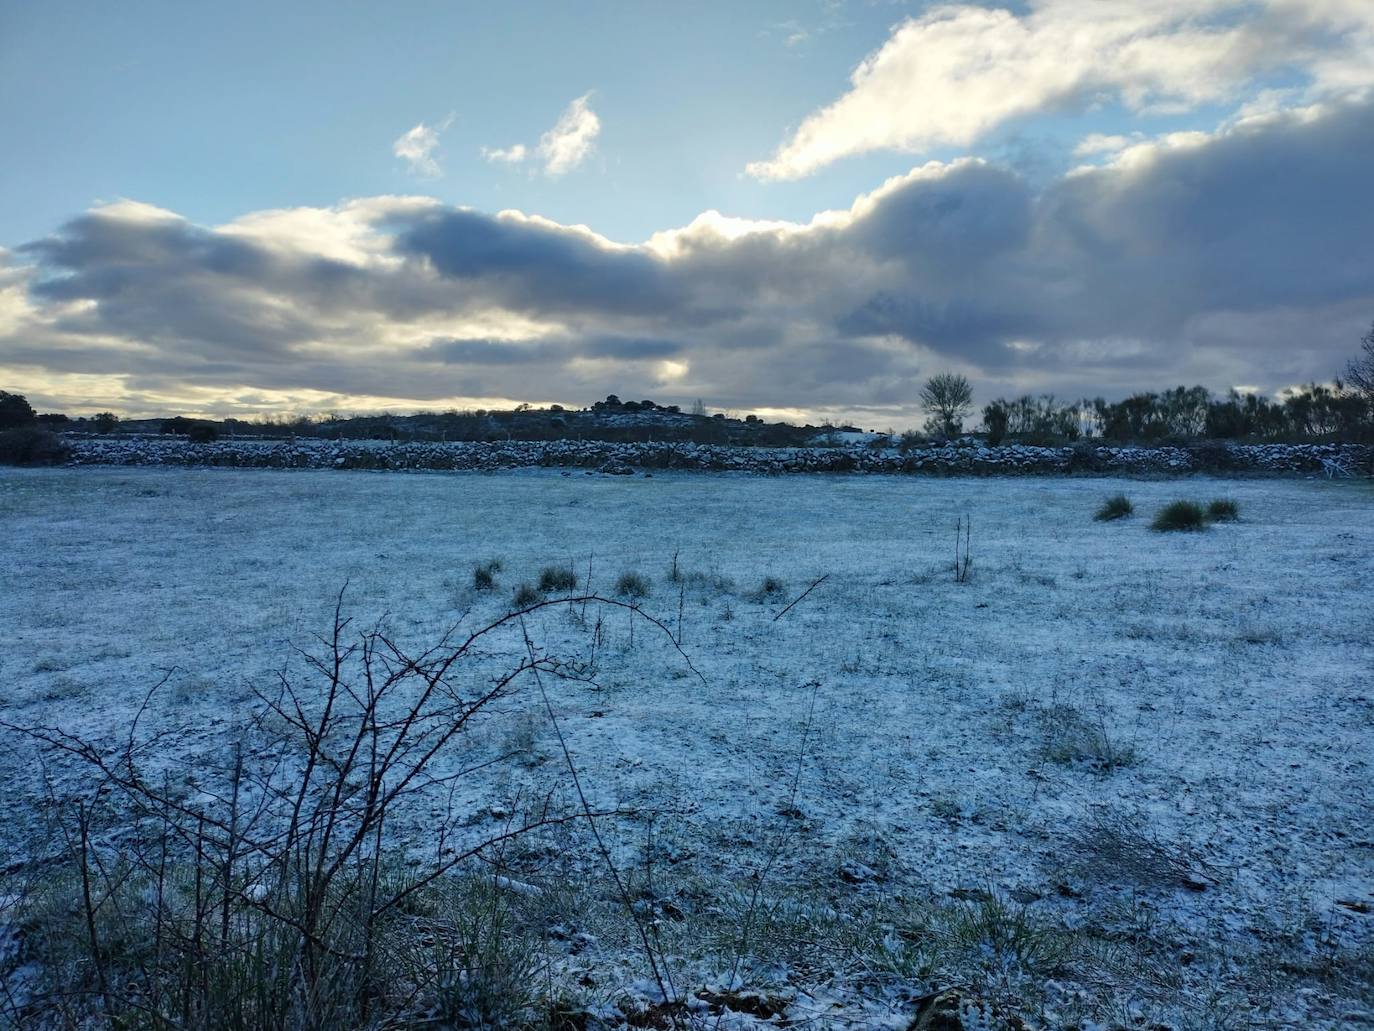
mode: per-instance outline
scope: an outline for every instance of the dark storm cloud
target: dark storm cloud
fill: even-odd
[[[483,339],[435,341],[426,350],[426,355],[447,364],[486,366],[526,365],[547,362],[554,354],[554,349],[542,344],[516,343]]]
[[[271,361],[281,357],[290,342],[311,338],[318,328],[313,313],[344,299],[360,273],[340,262],[314,256],[287,258],[240,238],[203,229],[176,218],[128,218],[108,210],[89,213],[67,223],[59,234],[18,248],[21,254],[35,258],[44,274],[32,284],[31,293],[39,302],[95,301],[95,306],[60,315],[54,323],[58,330],[75,334],[112,334],[167,347],[220,356],[231,352],[246,360]],[[292,298],[290,307],[262,303],[265,289]]]
[[[1374,205],[1368,202],[1367,168],[1374,167],[1373,101],[1251,121],[1209,138],[1128,154],[1115,164],[1063,177],[1038,194],[1009,170],[973,161],[921,168],[809,226],[748,231],[707,217],[651,246],[616,246],[586,230],[529,217],[385,202],[354,218],[371,251],[349,260],[347,248],[281,246],[140,209],[101,209],[20,250],[36,267],[26,295],[36,311],[0,348],[0,363],[65,370],[182,375],[185,381],[430,399],[470,392],[577,400],[605,394],[737,399],[739,407],[901,403],[936,368],[955,366],[1000,389],[1033,382],[1037,389],[1120,391],[1200,379],[1217,388],[1248,382],[1271,388],[1336,372],[1374,311]],[[448,329],[471,318],[476,326],[514,320],[511,331]],[[680,381],[661,379],[670,360]]]
[[[669,358],[682,353],[688,345],[677,341],[657,339],[602,337],[543,342],[503,341],[487,339],[471,339],[438,341],[427,346],[426,355],[448,364],[466,364],[488,366],[527,365],[571,360],[575,358],[603,358],[629,362]]]
[[[680,341],[658,339],[605,337],[586,341],[580,346],[573,344],[579,354],[588,357],[614,359],[624,361],[640,361],[669,358],[682,354],[688,346]]]
[[[992,370],[1007,365],[1056,366],[1058,345],[1127,338],[1149,342],[1148,350],[1118,360],[1138,384],[1153,363],[1162,382],[1189,349],[1221,345],[1198,328],[1208,318],[1363,301],[1374,311],[1374,205],[1365,202],[1367,170],[1374,158],[1374,105],[1349,103],[1317,117],[1291,115],[1241,127],[1206,141],[1161,150],[1148,160],[1066,176],[1033,202],[1021,181],[1008,175],[981,175],[978,187],[961,202],[957,178],[942,185],[943,199],[928,204],[924,183],[906,184],[884,198],[866,218],[890,240],[908,233],[927,271],[896,289],[877,290],[836,323],[842,331],[855,334],[890,332]],[[950,263],[942,275],[919,241],[932,216],[961,213],[975,195],[983,211],[1001,211],[1009,217],[973,226],[969,246],[949,246]],[[1266,355],[1309,343],[1259,327],[1247,346],[1251,367],[1248,381],[1273,382]],[[1340,353],[1315,356],[1304,375],[1326,377],[1339,367]],[[1033,351],[1011,352],[1002,346],[1017,340],[1045,345]]]
[[[883,195],[881,202],[849,229],[856,245],[876,257],[901,260],[922,271],[953,276],[974,272],[985,262],[1025,245],[1032,225],[1032,195],[1023,181],[1007,170],[970,162],[955,167],[936,178],[915,178]]]
[[[400,254],[427,259],[439,273],[454,280],[471,281],[508,305],[525,311],[646,314],[677,303],[672,279],[661,261],[643,251],[602,247],[573,230],[537,222],[497,218],[469,211],[447,211],[420,215],[397,236],[396,249]]]
[[[1010,313],[996,311],[994,298],[961,295],[931,300],[917,295],[884,290],[874,294],[857,308],[836,320],[836,327],[846,336],[872,336],[894,334],[913,342],[924,344],[938,351],[950,352],[976,364],[1000,364],[1008,359],[1004,343],[1008,337],[1026,334],[1031,329],[1033,315],[1023,310]]]
[[[1263,125],[1238,129],[1201,145],[1166,151],[1147,167],[1125,172],[1104,171],[1067,179],[1050,190],[1041,203],[1039,252],[1052,260],[1062,253],[1063,279],[1073,282],[1080,307],[1073,318],[1062,319],[1068,328],[1097,333],[1108,323],[1146,334],[1168,335],[1197,314],[1218,310],[1249,311],[1295,305],[1319,305],[1374,294],[1374,203],[1370,203],[1368,169],[1374,165],[1374,103],[1342,105],[1320,117],[1289,116]]]

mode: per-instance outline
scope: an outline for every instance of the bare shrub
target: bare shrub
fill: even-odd
[[[553,795],[530,797],[496,829],[479,830],[453,806],[457,789],[471,767],[471,746],[459,743],[478,722],[496,716],[522,676],[568,676],[566,665],[532,647],[525,624],[530,611],[509,614],[463,636],[453,630],[424,651],[405,649],[381,627],[353,633],[341,598],[319,652],[299,653],[312,683],[281,672],[271,689],[257,689],[252,723],[218,768],[200,767],[195,783],[173,779],[158,762],[164,733],[140,732],[139,719],[170,674],[148,696],[122,741],[93,743],[58,727],[0,725],[43,745],[54,763],[70,763],[89,774],[89,791],[49,806],[64,839],[58,867],[27,916],[38,925],[28,945],[47,982],[38,1007],[62,1026],[333,1028],[382,1026],[517,1027],[535,1023],[542,959],[508,934],[500,892],[507,879],[482,872],[502,869],[506,846],[542,829],[620,814],[561,806]],[[407,813],[431,814],[424,837],[401,863],[387,831]],[[499,675],[474,677],[466,669],[514,633],[525,647]],[[662,624],[630,609],[671,638]]]
[[[67,458],[69,451],[56,434],[36,426],[24,426],[0,431],[0,464],[29,465],[58,464]]]
[[[969,582],[971,571],[971,516],[959,518],[956,524],[955,543],[954,578],[955,582],[963,584]]]

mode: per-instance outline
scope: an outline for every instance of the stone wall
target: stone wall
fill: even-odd
[[[750,448],[713,445],[581,441],[405,443],[298,438],[290,440],[226,439],[200,445],[172,435],[66,435],[63,440],[71,449],[70,464],[408,470],[488,470],[531,467],[563,467],[617,473],[662,469],[734,471],[771,474],[849,471],[895,473],[1012,475],[1069,473],[1128,474],[1223,472],[1247,474],[1374,475],[1374,449],[1366,445],[1199,445],[1187,447],[1115,447],[1080,444],[1068,447],[1009,445],[989,447],[967,442],[902,451],[864,447]]]

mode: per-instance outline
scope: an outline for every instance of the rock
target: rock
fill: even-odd
[[[876,871],[864,864],[856,861],[846,861],[839,869],[838,874],[841,880],[851,884],[862,884],[882,879]]]
[[[1191,891],[1198,892],[1202,892],[1211,886],[1211,882],[1202,875],[1190,872],[1181,878],[1181,882],[1182,886]]]

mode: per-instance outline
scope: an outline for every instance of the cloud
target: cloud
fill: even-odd
[[[749,163],[747,173],[764,180],[797,179],[844,158],[882,149],[919,153],[944,145],[967,146],[1012,119],[1040,112],[1079,111],[1111,101],[1136,112],[1176,113],[1234,101],[1242,89],[1263,77],[1284,73],[1304,78],[1308,100],[1374,85],[1374,7],[1363,0],[1257,0],[1154,0],[1148,3],[1104,4],[1091,0],[1029,0],[1025,14],[964,4],[943,6],[897,25],[884,45],[864,59],[851,75],[850,89],[834,102],[808,115],[769,159]]]
[[[411,173],[424,178],[438,178],[443,172],[434,153],[438,149],[440,134],[451,124],[451,117],[436,126],[429,126],[421,122],[397,138],[393,144],[393,154],[407,163]]]
[[[524,144],[515,144],[508,148],[493,148],[483,147],[479,151],[486,160],[496,163],[515,164],[524,162],[530,154]]]
[[[1338,372],[1374,313],[1374,218],[1365,171],[1374,164],[1374,98],[1245,117],[1214,133],[1136,140],[1101,163],[1038,186],[1005,167],[974,159],[926,163],[837,209],[802,222],[745,219],[711,212],[633,245],[515,210],[489,214],[415,197],[364,198],[333,207],[254,212],[221,226],[200,226],[164,209],[127,201],[96,208],[0,259],[0,380],[41,397],[130,409],[253,411],[262,397],[321,407],[447,407],[464,398],[551,400],[574,404],[611,393],[687,403],[699,395],[720,407],[800,410],[884,425],[919,423],[918,387],[932,372],[951,368],[972,376],[981,401],[1002,392],[1121,393],[1184,382],[1272,389]]]
[[[1132,137],[1120,134],[1108,134],[1094,133],[1086,136],[1074,147],[1073,154],[1080,157],[1101,154],[1111,154],[1119,152],[1129,146],[1132,142]]]
[[[544,164],[546,175],[559,176],[579,166],[590,153],[596,138],[600,131],[600,119],[589,107],[590,92],[572,101],[562,114],[554,127],[541,136],[537,151]]]
[[[591,153],[601,127],[600,119],[590,107],[591,92],[573,100],[561,114],[556,124],[542,135],[537,145],[530,149],[519,143],[506,148],[479,148],[483,157],[494,163],[519,164],[531,159],[539,162],[544,173],[551,177],[559,177],[581,165]]]
[[[437,341],[429,346],[428,353],[448,364],[499,366],[566,363],[580,358],[593,360],[610,359],[619,362],[663,361],[680,354],[686,347],[681,341],[610,336],[581,338],[556,338],[532,341],[477,339]]]

